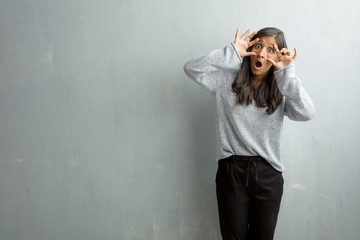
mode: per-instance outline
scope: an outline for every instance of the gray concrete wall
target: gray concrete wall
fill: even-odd
[[[0,240],[76,240],[80,239],[169,240],[175,239],[198,240],[220,239],[214,181],[216,168],[215,145],[214,97],[184,76],[183,67],[186,60],[232,43],[237,28],[257,30],[271,25],[284,30],[290,49],[297,47],[300,53],[296,61],[297,74],[317,107],[317,114],[312,121],[304,123],[285,120],[283,146],[285,189],[276,235],[278,240],[319,240],[358,239],[360,234],[358,224],[360,192],[358,184],[360,179],[360,108],[359,79],[360,67],[359,1],[313,0],[291,1],[228,1],[202,0],[198,1],[82,0],[0,0]]]

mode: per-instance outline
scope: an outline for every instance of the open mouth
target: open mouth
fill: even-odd
[[[260,61],[256,61],[255,63],[255,67],[258,68],[259,68],[263,65],[262,64]]]

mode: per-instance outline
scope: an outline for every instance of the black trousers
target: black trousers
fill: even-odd
[[[282,173],[276,170],[264,159],[259,156],[247,156],[233,155],[218,161],[218,169],[216,175],[216,189],[221,233],[223,240],[272,240],[274,235],[278,215],[283,191],[283,181]]]

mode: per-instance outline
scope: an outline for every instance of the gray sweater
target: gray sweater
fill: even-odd
[[[185,64],[184,69],[186,75],[215,96],[216,108],[216,141],[217,145],[216,158],[218,160],[234,154],[237,155],[254,156],[258,155],[264,158],[278,171],[283,172],[284,168],[281,159],[281,146],[280,142],[284,116],[287,116],[290,120],[303,121],[311,120],[315,113],[315,106],[304,88],[302,87],[300,79],[295,75],[295,65],[290,65],[274,72],[278,85],[279,89],[283,96],[282,102],[274,113],[269,115],[266,112],[267,107],[263,108],[257,107],[255,100],[249,105],[245,105],[235,104],[236,94],[232,90],[231,86],[238,74],[242,60],[237,51],[235,45],[232,43],[222,49],[217,49],[212,51],[206,55],[192,59]]]

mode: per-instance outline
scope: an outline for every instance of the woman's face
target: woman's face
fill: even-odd
[[[278,46],[277,45],[276,39],[272,36],[263,36],[265,37],[260,37],[260,39],[257,43],[252,46],[251,51],[257,54],[255,55],[251,55],[250,58],[250,65],[252,73],[258,78],[263,79],[272,65],[271,63],[267,61],[268,57],[276,61],[277,59],[277,54],[276,56],[274,45]]]

